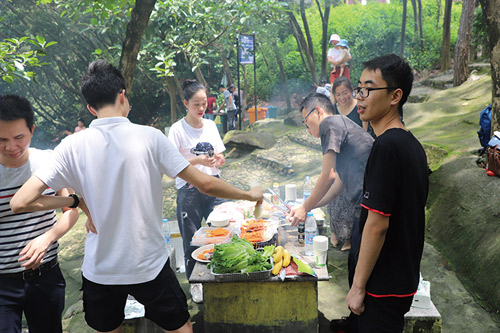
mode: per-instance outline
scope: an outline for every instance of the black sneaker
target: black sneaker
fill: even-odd
[[[350,333],[351,331],[349,317],[343,317],[340,319],[335,319],[331,321],[330,325],[330,329],[332,332],[339,333]]]

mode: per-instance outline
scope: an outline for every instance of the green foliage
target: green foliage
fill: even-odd
[[[32,69],[48,64],[40,62],[39,57],[46,55],[46,49],[58,42],[46,42],[45,38],[41,36],[36,36],[32,38],[24,36],[19,38],[8,38],[1,42],[0,43],[0,76],[5,82],[12,83],[17,79],[19,80],[23,79],[30,80],[35,79],[35,73]],[[28,43],[33,45],[27,45]]]

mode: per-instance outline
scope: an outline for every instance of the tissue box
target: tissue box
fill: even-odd
[[[430,282],[428,281],[421,281],[421,282],[418,287],[417,293],[414,295],[412,304],[410,305],[413,307],[427,309],[431,308],[430,307]]]

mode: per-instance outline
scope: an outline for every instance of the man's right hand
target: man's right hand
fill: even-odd
[[[263,191],[260,186],[254,186],[248,191],[251,197],[251,200],[249,201],[256,201],[260,204],[263,200]]]

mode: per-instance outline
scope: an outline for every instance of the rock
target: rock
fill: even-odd
[[[66,311],[63,317],[63,319],[67,319],[71,317],[76,313],[79,313],[84,311],[83,306],[83,300],[79,300],[78,302],[70,306]]]
[[[476,166],[477,156],[471,154],[453,160],[443,165],[430,176],[430,192],[427,206],[428,210],[428,234],[437,248],[453,263],[453,269],[461,278],[465,285],[470,286],[491,309],[500,309],[500,267],[500,242],[498,236],[498,222],[500,215],[500,193],[498,189],[500,185],[500,178],[487,176],[485,170]]]
[[[234,130],[236,131],[231,131],[226,134],[223,141],[225,145],[239,147],[243,146],[244,149],[253,148],[268,149],[272,147],[276,143],[276,139],[272,133],[268,131],[242,131]]]
[[[298,111],[292,111],[292,112],[288,114],[288,116],[284,119],[284,123],[287,125],[292,126],[299,127],[303,126],[303,121],[302,114]]]
[[[436,89],[446,89],[452,86],[453,80],[453,70],[449,70],[449,71],[442,73],[439,74],[430,78],[420,81],[421,84]]]
[[[411,103],[420,103],[424,102],[428,100],[430,94],[436,92],[436,89],[432,88],[433,87],[426,86],[418,82],[419,83],[415,83],[410,94],[408,98],[408,102]]]

